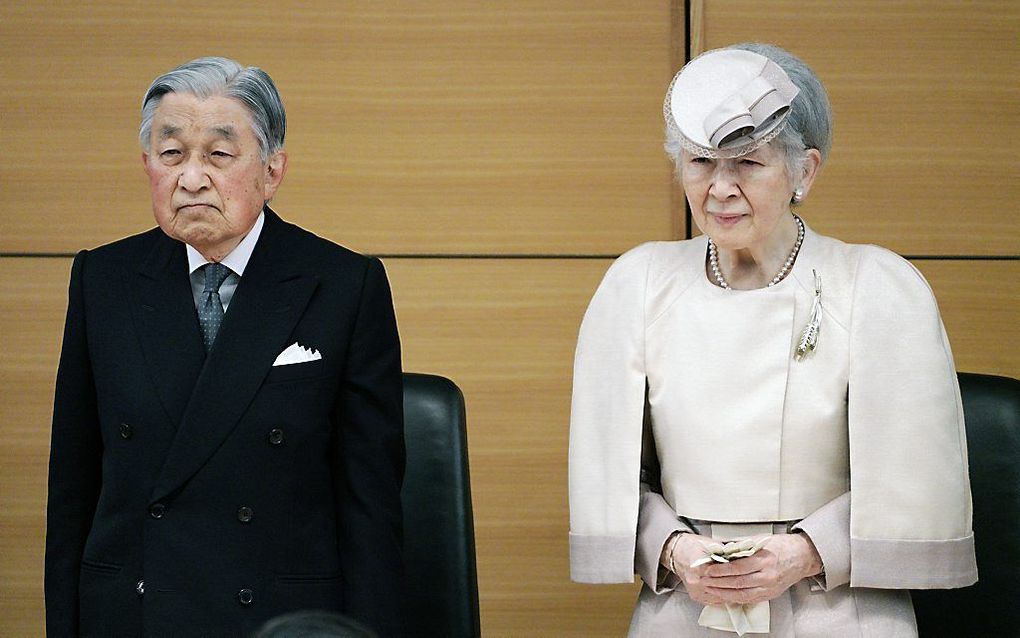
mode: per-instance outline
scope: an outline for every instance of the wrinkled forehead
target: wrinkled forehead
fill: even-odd
[[[190,135],[218,138],[240,143],[249,138],[254,141],[251,118],[246,108],[236,99],[223,96],[215,96],[203,98],[187,93],[169,93],[164,95],[154,114],[151,134],[155,140],[159,140]]]
[[[728,158],[744,156],[765,145],[781,132],[788,119],[790,107],[799,90],[779,66],[764,56],[745,50],[724,49],[707,52],[688,63],[674,78],[667,92],[663,107],[666,123],[686,151],[699,157]]]

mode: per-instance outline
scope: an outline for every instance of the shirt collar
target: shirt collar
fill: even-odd
[[[242,276],[259,237],[264,223],[264,212],[261,212],[252,228],[242,240],[220,263],[226,266],[238,276]],[[189,274],[194,272],[209,262],[202,256],[200,252],[190,245],[186,243],[186,249],[189,265]]]

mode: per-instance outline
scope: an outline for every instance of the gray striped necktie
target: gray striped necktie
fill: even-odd
[[[205,278],[202,301],[198,309],[198,315],[205,348],[208,354],[211,349],[224,316],[224,311],[219,292],[220,287],[231,271],[228,267],[218,263],[209,263],[204,266]]]

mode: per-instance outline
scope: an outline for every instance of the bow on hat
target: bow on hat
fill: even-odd
[[[743,145],[758,139],[775,128],[789,109],[799,90],[775,63],[768,59],[760,74],[729,96],[704,117],[704,130],[713,148],[723,149]]]
[[[800,91],[779,65],[765,56],[746,50],[729,48],[706,52],[688,63],[673,79],[664,101],[663,112],[669,129],[683,148],[695,156],[715,158],[739,157],[755,150],[778,135],[789,118],[790,106]]]

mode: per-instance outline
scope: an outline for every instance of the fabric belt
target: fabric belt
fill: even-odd
[[[791,529],[798,521],[761,522],[751,523],[730,523],[707,521],[682,517],[682,520],[689,524],[698,534],[711,537],[722,542],[737,540],[765,534],[784,534],[791,533]]]

